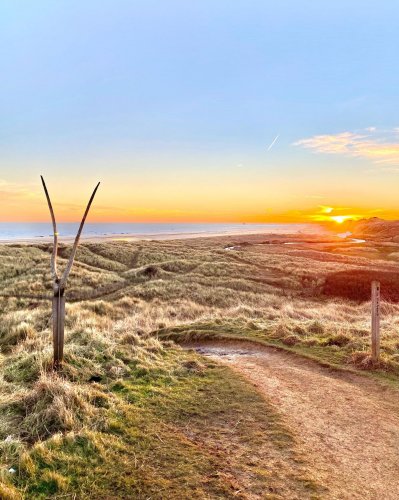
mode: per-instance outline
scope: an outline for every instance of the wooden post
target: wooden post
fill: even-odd
[[[53,300],[52,310],[53,330],[53,361],[54,367],[57,371],[59,369],[63,361],[64,339],[65,308],[65,297],[63,291],[59,290],[60,291],[54,293]]]
[[[380,282],[373,280],[371,289],[372,291],[372,311],[371,334],[372,359],[375,363],[379,360],[380,350]]]

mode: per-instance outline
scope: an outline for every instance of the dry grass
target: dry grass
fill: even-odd
[[[336,276],[355,277],[362,275],[361,299],[365,297],[367,274],[397,272],[397,265],[388,259],[395,249],[379,248],[381,259],[371,261],[366,258],[335,254],[339,249],[343,254],[351,246],[329,242],[288,246],[277,244],[265,244],[264,237],[247,236],[243,242],[236,238],[220,238],[158,242],[87,244],[79,249],[75,271],[72,276],[68,294],[70,301],[85,298],[84,302],[68,304],[67,327],[73,338],[79,336],[78,347],[85,335],[106,332],[128,321],[131,331],[149,334],[161,329],[204,322],[235,321],[262,331],[269,337],[288,345],[299,345],[342,349],[350,356],[355,351],[369,351],[370,303],[324,296],[327,284],[329,295]],[[48,263],[49,245],[35,247],[1,247],[6,278],[1,283],[3,293],[14,293],[14,298],[0,299],[3,312],[0,327],[0,347],[5,354],[14,348],[14,356],[24,353],[43,352],[48,341],[50,322],[48,303],[38,299],[49,287]],[[387,301],[382,307],[382,351],[394,363],[399,353],[397,335],[399,306]],[[234,244],[240,247],[236,250],[226,252],[225,247]],[[17,297],[29,290],[33,298]],[[75,347],[69,351],[67,337],[67,355],[74,356]],[[64,247],[65,258],[69,250]],[[337,284],[337,296],[341,293]]]
[[[59,376],[51,373],[51,323],[49,302],[43,299],[51,295],[48,245],[29,246],[17,245],[0,247],[0,374],[0,461],[4,482],[0,496],[13,498],[12,485],[15,481],[7,470],[28,457],[32,445],[51,439],[59,433],[109,432],[112,411],[123,407],[110,387],[117,381],[149,377],[153,380],[174,380],[174,373],[195,371],[183,367],[187,360],[181,352],[170,357],[170,346],[157,338],[170,334],[203,337],[217,335],[246,336],[281,345],[338,364],[399,374],[399,304],[385,302],[382,307],[382,361],[378,367],[368,362],[370,311],[370,303],[324,296],[323,291],[326,280],[337,273],[362,271],[397,272],[397,264],[393,262],[395,250],[377,249],[379,258],[370,259],[351,255],[347,249],[330,242],[289,246],[265,243],[265,238],[246,236],[244,242],[237,237],[158,242],[87,244],[81,246],[67,292],[65,366]],[[50,472],[46,484],[58,484],[54,491],[66,490],[68,481]],[[69,247],[61,248],[61,265],[69,255]],[[236,251],[223,248],[234,245],[240,246]]]

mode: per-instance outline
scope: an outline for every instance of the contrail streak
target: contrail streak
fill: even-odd
[[[279,137],[279,135],[277,135],[269,146],[267,150],[268,151],[270,151],[278,139]]]

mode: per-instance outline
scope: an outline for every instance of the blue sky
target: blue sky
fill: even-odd
[[[198,1],[51,1],[3,0],[0,7],[0,54],[2,91],[0,97],[0,178],[11,202],[13,192],[25,207],[29,196],[40,219],[38,173],[46,174],[64,204],[68,203],[64,187],[72,188],[71,203],[80,203],[95,180],[102,179],[102,203],[115,219],[134,218],[134,214],[161,210],[161,204],[185,218],[210,219],[210,207],[201,209],[207,189],[219,219],[237,218],[238,209],[249,218],[264,214],[312,208],[309,199],[324,198],[323,203],[393,210],[395,201],[392,181],[397,179],[395,154],[387,168],[367,155],[319,151],[319,143],[299,143],[317,136],[334,136],[344,133],[358,134],[371,127],[379,132],[373,143],[396,145],[399,72],[397,65],[399,3],[392,1],[279,2],[206,0]],[[361,194],[369,187],[378,192],[362,204]],[[268,196],[270,188],[281,191],[280,197]],[[278,134],[278,139],[270,151],[266,150]]]

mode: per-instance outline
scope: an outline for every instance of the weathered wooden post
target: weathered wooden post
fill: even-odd
[[[376,362],[379,360],[380,350],[380,282],[376,281],[372,281],[372,285],[371,289],[372,295],[372,310],[371,333],[372,362]]]
[[[49,208],[52,221],[54,242],[51,258],[51,270],[53,281],[52,321],[53,329],[53,365],[55,370],[58,370],[61,365],[63,360],[64,338],[65,308],[65,286],[73,264],[83,227],[95,195],[100,184],[98,183],[93,192],[90,199],[84,214],[76,236],[68,263],[61,277],[59,277],[57,269],[58,243],[58,234],[54,212],[47,188],[42,175],[41,179]]]

